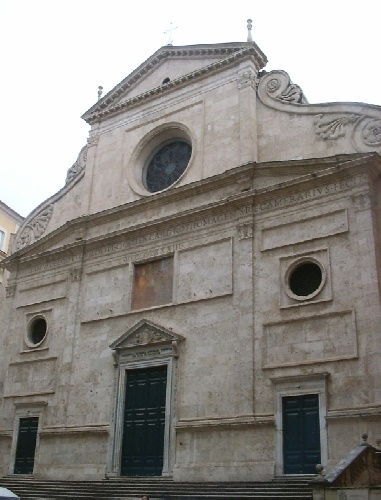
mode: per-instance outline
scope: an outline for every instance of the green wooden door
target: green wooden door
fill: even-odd
[[[316,474],[316,465],[321,462],[320,441],[319,408],[319,396],[315,394],[308,394],[310,395],[283,397],[283,442],[284,474]]]
[[[17,443],[14,473],[17,474],[33,474],[35,452],[37,435],[38,425],[38,417],[31,417],[29,418],[20,418],[18,437]]]
[[[161,475],[163,466],[164,440],[167,366],[159,366],[154,368],[140,369],[127,371],[126,391],[122,447],[121,474],[129,476]]]

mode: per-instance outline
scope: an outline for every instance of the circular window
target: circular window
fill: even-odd
[[[289,268],[286,274],[286,292],[291,297],[298,300],[304,300],[312,298],[318,294],[324,286],[326,278],[326,274],[325,270],[321,264],[313,259],[304,260],[304,258],[302,261],[298,261]]]
[[[135,193],[141,196],[147,196],[155,194],[165,190],[181,182],[184,177],[190,168],[194,159],[195,140],[190,131],[184,124],[172,122],[163,124],[147,133],[136,146],[131,156],[128,161],[127,176],[129,185]]]
[[[149,159],[143,173],[143,181],[146,188],[149,192],[154,193],[167,188],[176,182],[181,176],[187,167],[192,153],[192,148],[190,144],[180,139],[175,139],[159,147]]]
[[[41,316],[33,318],[29,324],[28,328],[27,337],[28,342],[27,342],[30,347],[35,347],[41,344],[44,340],[46,336],[47,332],[47,323],[45,318]]]

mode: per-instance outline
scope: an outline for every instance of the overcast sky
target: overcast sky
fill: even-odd
[[[175,27],[173,45],[246,41],[246,19],[253,18],[253,38],[268,58],[267,70],[282,69],[288,72],[293,82],[299,84],[310,102],[351,101],[381,104],[381,78],[379,21],[381,12],[381,2],[377,0],[350,1],[346,0],[241,0],[229,2],[209,0],[144,0],[0,0],[1,12],[0,40],[2,69],[0,80],[1,95],[0,200],[24,216],[64,185],[67,170],[75,161],[88,136],[89,126],[79,117],[97,101],[97,87],[102,84],[105,94],[167,41],[164,32],[172,21]]]

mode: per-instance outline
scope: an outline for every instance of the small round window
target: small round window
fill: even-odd
[[[146,188],[149,192],[154,193],[168,188],[178,180],[187,168],[192,152],[192,148],[189,143],[181,139],[175,139],[160,146],[149,159],[143,172],[143,182]]]
[[[45,318],[41,316],[32,319],[30,323],[29,323],[27,335],[28,344],[31,347],[35,347],[41,344],[44,340],[46,336],[47,332],[47,323]]]
[[[324,286],[326,275],[324,268],[315,260],[310,259],[295,263],[290,267],[286,274],[286,284],[287,286],[286,290],[289,296],[298,300],[306,300],[312,298],[318,294]]]

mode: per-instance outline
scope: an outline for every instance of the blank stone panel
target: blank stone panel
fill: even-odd
[[[357,339],[354,315],[354,311],[343,311],[343,312],[305,318],[280,323],[268,324],[264,326],[265,343],[264,356],[264,368],[281,367],[287,365],[296,365],[343,359],[351,359],[357,357]]]
[[[114,314],[121,314],[129,311],[129,307],[128,298],[130,294],[129,291],[130,285],[129,270],[128,266],[117,267],[112,269],[107,269],[101,272],[87,274],[86,279],[86,283],[83,306],[82,308],[84,321],[96,318],[100,316],[106,316]]]
[[[16,362],[9,365],[5,386],[5,397],[27,395],[53,393],[55,389],[56,364],[57,360],[55,357],[41,360],[32,360],[24,362]]]
[[[263,227],[261,237],[261,250],[264,251],[285,246],[338,234],[348,231],[348,216],[346,210],[339,210],[329,213],[316,215],[311,217],[305,218],[298,217],[298,219],[294,221],[276,225],[273,224],[269,227]]]
[[[185,251],[179,252],[178,259],[178,275],[177,302],[185,302],[195,300],[205,299],[232,293],[232,243],[230,239],[201,246]]]

